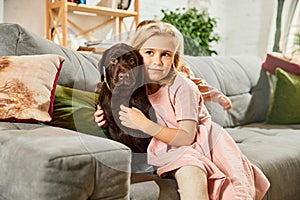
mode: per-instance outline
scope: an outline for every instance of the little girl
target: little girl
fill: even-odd
[[[182,61],[181,66],[176,69],[181,72],[195,83],[197,86],[202,95],[204,102],[211,102],[209,101],[215,102],[219,104],[223,107],[224,110],[228,110],[231,109],[232,105],[231,100],[221,92],[215,88],[211,86],[204,80],[200,78],[195,78],[194,75],[186,63]],[[100,106],[98,104],[96,112],[94,113],[95,121],[99,127],[104,127],[108,124],[107,123],[105,119],[104,112]],[[163,23],[163,22],[156,20],[142,20],[138,25],[136,30],[138,30],[142,29],[149,24],[155,24]]]
[[[138,50],[144,60],[146,74],[148,79],[147,86],[147,95],[156,113],[157,123],[148,119],[138,109],[121,106],[120,119],[123,125],[130,128],[140,130],[153,137],[148,147],[148,163],[158,167],[157,172],[159,176],[172,175],[178,183],[179,193],[182,200],[216,199],[235,200],[262,199],[269,187],[269,182],[262,172],[245,157],[231,137],[223,128],[212,122],[209,114],[203,102],[203,98],[196,85],[189,79],[175,71],[181,64],[181,58],[183,54],[183,37],[175,27],[167,23],[151,23],[137,30],[132,43],[133,47]]]

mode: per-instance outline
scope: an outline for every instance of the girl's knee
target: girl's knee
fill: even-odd
[[[207,178],[206,174],[200,167],[194,166],[183,166],[175,171],[175,177],[177,181],[178,185],[178,191],[182,200],[189,199],[189,200],[200,199],[208,199],[208,195]]]

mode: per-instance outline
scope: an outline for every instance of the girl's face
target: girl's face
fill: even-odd
[[[139,53],[142,55],[146,69],[146,72],[150,81],[152,81],[156,82],[161,80],[166,77],[169,73],[171,68],[172,68],[174,56],[175,48],[174,43],[170,37],[168,36],[153,36],[146,41],[140,49]]]

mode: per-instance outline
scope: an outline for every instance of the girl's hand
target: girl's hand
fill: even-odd
[[[147,118],[145,116],[141,111],[136,108],[130,108],[123,105],[120,106],[121,110],[119,113],[119,119],[121,120],[121,124],[129,128],[140,130],[143,130],[144,128],[149,126],[151,121]]]
[[[105,118],[104,112],[100,105],[97,105],[97,109],[94,114],[95,121],[98,126],[101,127],[106,127],[108,124]]]
[[[219,100],[220,105],[222,106],[224,110],[228,110],[232,108],[232,104],[231,101],[227,96],[223,95],[221,97],[220,95],[218,102]]]

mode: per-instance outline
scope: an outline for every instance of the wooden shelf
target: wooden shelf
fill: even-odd
[[[93,6],[82,4],[78,4],[70,2],[66,0],[56,0],[54,1],[50,0],[46,0],[47,7],[46,10],[46,35],[47,39],[54,40],[54,36],[58,37],[59,43],[64,46],[67,46],[67,27],[69,23],[75,28],[83,35],[88,35],[89,33],[98,29],[109,23],[115,22],[117,26],[116,29],[119,35],[119,39],[121,40],[123,29],[124,28],[127,33],[131,32],[137,25],[139,21],[139,0],[134,0],[134,9],[133,11],[117,9],[109,8],[110,7]],[[74,12],[74,11],[87,13],[92,14],[99,16],[105,16],[110,17],[108,20],[86,30],[84,30],[78,25],[70,20],[68,16],[68,12]],[[133,18],[131,25],[128,29],[125,22],[124,24],[123,18]],[[59,33],[58,27],[61,27],[62,31],[61,37]]]
[[[118,9],[114,9],[106,7],[94,6],[90,6],[81,4],[69,3],[68,1],[67,6],[68,4],[68,10],[73,11],[78,11],[83,12],[94,13],[100,15],[110,16],[121,17],[134,17],[138,15],[138,13],[137,12],[124,10]]]

